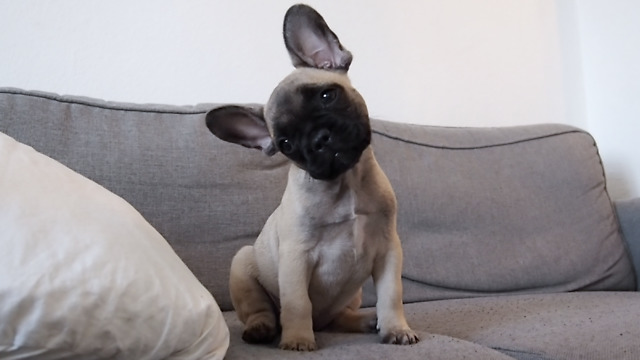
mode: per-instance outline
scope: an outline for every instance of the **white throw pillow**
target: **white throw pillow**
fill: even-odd
[[[213,297],[199,282],[160,234],[128,203],[99,185],[0,132],[0,359],[222,359],[229,345],[229,333],[219,308]]]

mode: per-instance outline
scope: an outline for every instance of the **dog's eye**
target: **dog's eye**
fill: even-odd
[[[293,151],[293,147],[289,140],[286,138],[280,138],[277,143],[279,149],[282,153],[286,155],[292,152]]]
[[[331,103],[336,100],[337,94],[337,90],[334,88],[328,88],[323,90],[320,94],[320,98],[323,104],[327,105]]]

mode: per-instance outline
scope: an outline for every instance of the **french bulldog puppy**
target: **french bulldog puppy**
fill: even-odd
[[[377,163],[370,145],[371,133],[367,108],[362,97],[352,86],[347,76],[352,57],[316,11],[305,5],[295,5],[287,11],[284,21],[284,41],[296,69],[276,87],[264,108],[227,106],[212,110],[206,116],[207,128],[220,139],[262,151],[269,156],[279,151],[291,161],[287,185],[280,204],[268,219],[254,245],[241,248],[232,260],[230,279],[231,299],[238,316],[245,326],[242,338],[248,343],[271,343],[281,333],[280,349],[307,351],[316,349],[314,330],[328,329],[351,332],[379,332],[383,343],[412,344],[420,341],[405,319],[402,300],[402,249],[396,229],[396,199],[389,181]],[[371,275],[374,281],[377,294],[376,313],[359,312],[363,282]]]

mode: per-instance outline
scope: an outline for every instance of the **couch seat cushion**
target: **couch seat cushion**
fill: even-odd
[[[407,318],[416,330],[453,337],[499,350],[519,359],[622,359],[639,358],[640,351],[640,292],[580,292],[571,293],[524,295],[448,300],[410,304],[406,306]]]
[[[497,296],[413,303],[405,305],[406,316],[411,326],[421,336],[421,342],[414,346],[396,346],[380,344],[376,334],[315,333],[319,349],[316,353],[295,357],[306,359],[348,358],[369,359],[496,359],[512,358],[524,360],[573,359],[630,359],[640,357],[640,292],[580,292],[550,294]],[[233,312],[225,312],[224,316],[230,328],[231,342],[227,359],[283,359],[294,358],[292,354],[278,350],[275,343],[269,346],[247,345],[241,339],[242,325]]]

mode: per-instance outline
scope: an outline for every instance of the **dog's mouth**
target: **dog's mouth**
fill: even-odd
[[[311,177],[317,180],[329,181],[334,180],[355,166],[359,161],[363,151],[368,145],[363,143],[361,146],[343,150],[325,152],[325,154],[316,154],[308,160],[304,167]]]
[[[335,179],[346,171],[353,166],[338,159],[344,156],[339,153],[335,153],[333,157],[334,160],[330,163],[316,170],[309,170],[309,175],[313,178],[317,180],[329,181]]]

